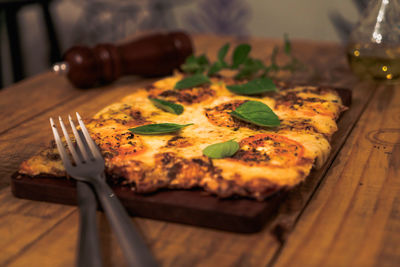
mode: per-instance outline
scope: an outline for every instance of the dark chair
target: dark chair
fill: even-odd
[[[9,43],[10,52],[12,64],[13,81],[16,82],[23,79],[25,77],[22,54],[19,28],[19,24],[17,19],[17,15],[20,9],[28,5],[37,4],[41,6],[43,18],[46,26],[46,30],[50,49],[49,54],[49,63],[55,63],[61,59],[61,55],[58,41],[53,21],[49,9],[52,0],[0,0],[0,20],[5,22]],[[1,63],[0,61],[0,89],[3,83]]]

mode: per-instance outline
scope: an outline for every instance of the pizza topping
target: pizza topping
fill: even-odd
[[[50,150],[45,150],[44,153],[45,157],[51,161],[57,161],[61,160],[61,158],[57,150],[55,149],[48,149]]]
[[[103,155],[106,159],[110,159],[118,156],[123,157],[128,157],[137,155],[145,150],[145,145],[140,137],[130,132],[113,132],[100,129],[97,129],[97,132],[92,132],[91,136],[99,147]]]
[[[190,125],[194,125],[192,123],[183,125],[172,123],[160,123],[158,124],[149,124],[129,129],[131,132],[139,134],[148,135],[157,134],[161,134],[175,132],[181,129]]]
[[[85,120],[85,122],[89,128],[97,128],[102,127],[106,125],[113,124],[117,123],[118,124],[129,126],[136,126],[145,124],[150,122],[142,113],[140,110],[129,105],[122,105],[119,110],[112,109],[102,113],[95,119],[91,119]]]
[[[122,121],[126,121],[124,120],[125,118],[126,120],[127,125],[131,126],[132,125],[140,125],[150,122],[142,115],[141,111],[133,109],[130,109],[129,114],[132,119],[126,118],[125,117]]]
[[[175,84],[174,89],[182,89],[194,87],[207,83],[210,83],[210,81],[208,77],[202,74],[194,74],[194,75],[187,77],[181,80]]]
[[[265,104],[261,102],[257,101],[247,101],[239,106],[233,111],[229,114],[241,120],[252,123],[259,126],[274,127],[280,125],[280,121],[277,115]]]
[[[193,144],[191,139],[190,138],[177,135],[168,140],[167,143],[166,147],[177,147],[181,148],[190,146]]]
[[[205,177],[211,176],[218,171],[213,165],[211,160],[204,157],[200,157],[189,159],[183,158],[176,155],[178,154],[171,152],[167,152],[165,153],[159,153],[155,155],[155,164],[156,168],[154,171],[154,173],[170,178],[169,187],[174,188],[174,187],[185,188],[191,188],[195,186],[198,186],[200,181]]]
[[[229,127],[235,130],[239,129],[241,127],[245,127],[256,130],[260,128],[257,126],[265,126],[270,127],[275,126],[279,126],[280,122],[279,118],[276,115],[268,106],[261,102],[255,101],[237,100],[221,104],[215,107],[205,109],[205,114],[209,121],[215,125],[223,127]]]
[[[286,167],[295,165],[300,163],[304,152],[304,147],[299,143],[286,137],[274,134],[269,134],[260,134],[243,139],[240,143],[240,148],[233,157],[233,159],[241,161],[251,165],[267,165],[281,167]]]
[[[311,119],[301,118],[287,118],[289,119],[284,119],[281,123],[281,125],[276,129],[279,131],[286,131],[284,130],[293,131],[298,131],[310,133],[321,133],[312,123]]]
[[[209,121],[213,124],[217,126],[223,127],[227,127],[235,129],[239,129],[240,127],[248,125],[248,123],[242,121],[231,116],[230,113],[236,109],[239,106],[245,102],[245,100],[235,100],[218,105],[212,108],[206,108],[205,110],[205,114]]]
[[[111,177],[111,181],[115,184],[120,184],[137,183],[145,177],[147,169],[143,163],[139,161],[131,159],[123,158],[119,157],[112,161],[112,164],[109,163],[111,162],[106,160],[107,169],[106,170],[107,174]]]
[[[157,107],[167,112],[179,115],[183,113],[184,108],[182,105],[176,104],[172,102],[154,98],[149,98],[152,103]]]
[[[261,94],[263,93],[276,91],[276,87],[272,80],[264,77],[265,78],[259,78],[246,83],[235,85],[230,85],[226,86],[230,91],[236,93],[236,94],[247,95],[254,95]]]
[[[308,88],[300,91],[291,91],[281,95],[276,99],[276,104],[275,108],[278,110],[286,111],[290,113],[298,113],[302,114],[306,116],[314,116],[318,115],[327,116],[332,118],[336,118],[340,110],[337,109],[337,103],[324,99],[316,94],[306,94],[302,95],[302,92],[307,92],[313,89]]]
[[[165,99],[163,100],[178,102],[184,104],[189,104],[199,103],[204,101],[214,96],[215,96],[216,92],[212,89],[211,89],[209,85],[205,84],[197,87],[178,90],[165,90],[157,88],[150,89],[149,93],[149,97],[152,98]]]
[[[203,150],[203,154],[206,156],[210,158],[217,159],[229,157],[233,156],[237,151],[239,149],[239,145],[236,141],[232,140],[224,142],[213,144],[208,146]]]

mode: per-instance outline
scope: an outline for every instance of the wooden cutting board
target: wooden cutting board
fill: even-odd
[[[229,231],[245,233],[259,232],[274,216],[280,204],[287,197],[287,192],[280,192],[261,202],[255,200],[240,198],[220,199],[200,190],[163,190],[152,194],[142,195],[136,194],[126,187],[117,186],[113,189],[130,215],[212,228]],[[12,192],[15,197],[33,200],[72,205],[77,205],[75,181],[66,179],[42,178],[33,178],[15,173],[11,179]],[[350,109],[344,112],[338,122],[338,130],[331,140],[332,150],[331,155],[323,167],[318,170],[312,170],[309,176],[304,183],[309,185],[300,190],[299,199],[303,194],[307,195],[316,188],[342,146],[362,111],[360,108]],[[345,105],[351,107],[351,91],[347,89],[336,89],[341,97]]]

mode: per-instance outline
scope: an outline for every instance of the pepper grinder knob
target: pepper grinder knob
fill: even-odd
[[[62,75],[68,73],[69,67],[68,63],[66,62],[57,62],[59,63],[55,63],[52,67],[53,72],[58,73],[56,74]]]
[[[155,34],[140,38],[131,42],[119,45],[107,44],[99,44],[92,48],[84,46],[75,46],[69,49],[63,56],[64,62],[53,64],[53,71],[60,74],[65,74],[72,84],[79,88],[87,88],[92,87],[100,83],[109,83],[125,75],[138,75],[148,77],[162,76],[170,74],[182,64],[188,56],[193,53],[193,49],[191,41],[188,35],[182,32],[173,32],[166,34]]]

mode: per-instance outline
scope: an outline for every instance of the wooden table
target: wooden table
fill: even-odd
[[[350,74],[342,48],[332,43],[297,41],[293,43],[294,52],[308,67],[304,73],[295,75],[296,79],[311,80],[318,83],[351,88],[353,92],[353,107],[360,110],[361,115],[342,148],[316,189],[305,196],[299,193],[307,183],[290,193],[288,198],[283,202],[277,215],[262,232],[255,234],[239,234],[133,217],[133,222],[143,235],[158,261],[164,266],[361,266],[398,266],[400,260],[400,86],[375,84],[371,82],[359,82]],[[48,120],[50,116],[66,115],[77,110],[85,117],[92,115],[102,107],[123,97],[135,87],[146,85],[152,81],[131,77],[125,78],[109,86],[88,90],[74,89],[64,78],[51,73],[45,73],[0,91],[0,266],[70,266],[74,264],[78,229],[78,211],[76,207],[17,199],[12,196],[9,185],[10,177],[17,169],[21,162],[46,146],[52,138]],[[107,266],[120,266],[123,262],[122,254],[103,214],[99,212],[98,219],[100,223],[103,259]],[[194,40],[197,53],[204,52],[214,57],[217,49],[227,41],[239,42],[235,39],[210,36],[196,36]],[[267,58],[275,44],[281,44],[278,40],[252,39],[253,55]]]

